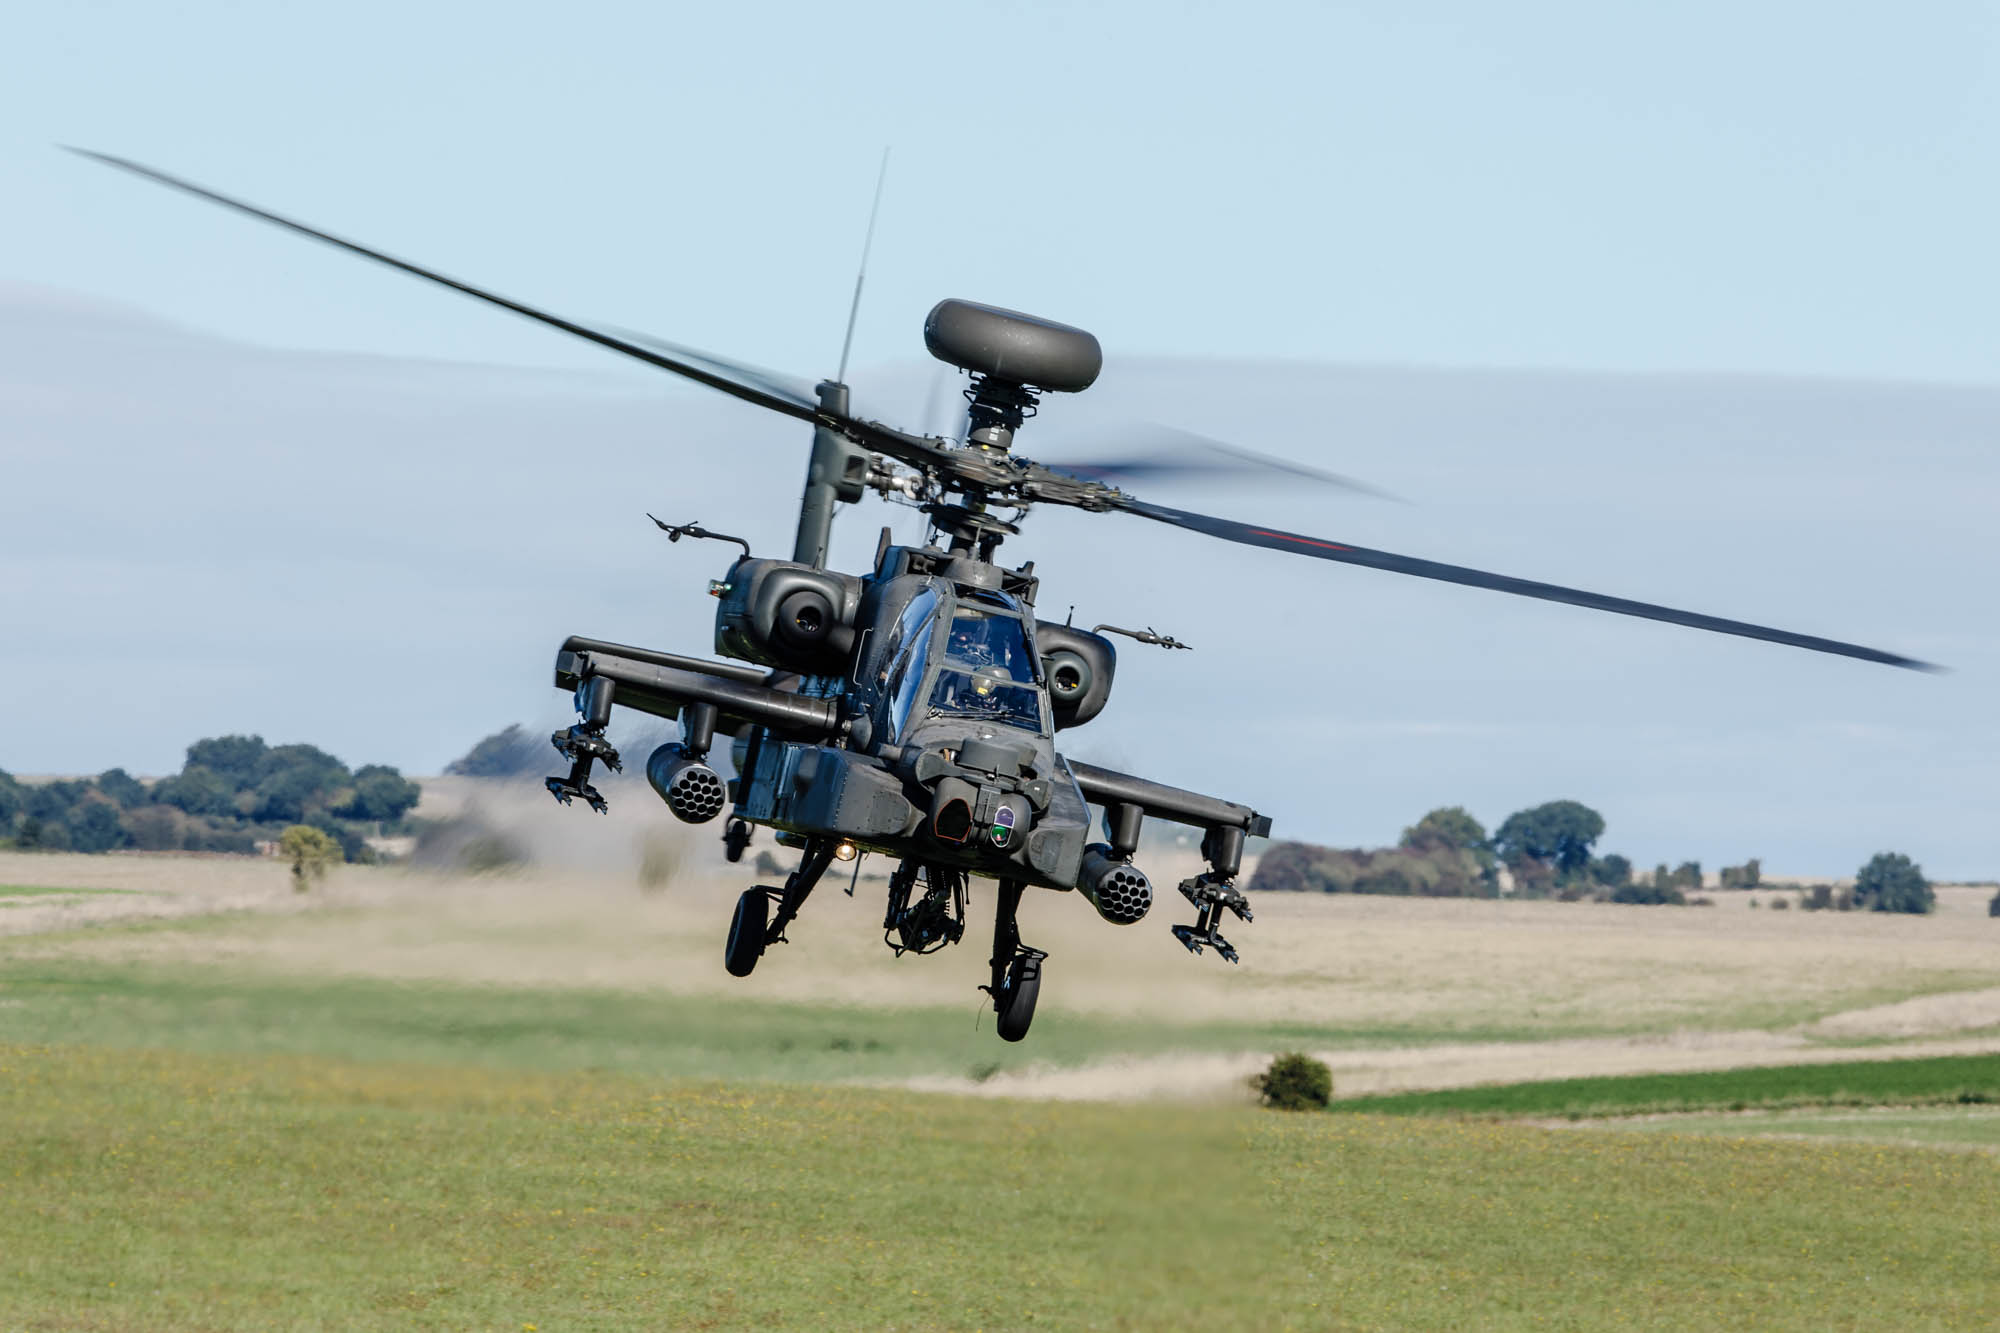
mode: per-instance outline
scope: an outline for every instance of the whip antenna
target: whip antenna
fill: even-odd
[[[844,383],[865,277],[865,273],[886,177],[889,149],[885,146],[880,166],[862,253],[845,333],[836,382]]]

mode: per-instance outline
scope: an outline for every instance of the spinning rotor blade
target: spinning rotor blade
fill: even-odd
[[[1150,519],[1229,541],[1415,576],[1772,642],[1914,670],[1941,671],[1939,666],[1876,649],[1692,612],[1309,537],[1172,508],[1124,497],[1113,507]]]
[[[124,158],[73,147],[68,151],[140,176],[397,269],[586,340],[758,406],[799,419],[828,425],[864,446],[915,465],[935,464],[945,451],[936,442],[821,409],[810,395],[800,396],[796,382],[667,343],[620,334],[574,322],[323,231]]]
[[[710,371],[715,374],[789,402],[810,412],[818,412],[817,395],[812,384],[802,378],[723,358],[701,350],[627,329],[611,328],[609,332],[638,345]]]
[[[1273,474],[1309,480],[1357,494],[1404,503],[1400,497],[1356,479],[1225,443],[1177,428],[1148,424],[1133,431],[1121,432],[1118,444],[1136,452],[1109,459],[1043,463],[1049,468],[1081,479],[1119,485],[1132,481],[1246,477]]]

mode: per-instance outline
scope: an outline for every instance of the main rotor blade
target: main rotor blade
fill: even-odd
[[[718,375],[792,403],[806,411],[818,411],[817,395],[812,384],[804,379],[743,362],[721,357],[692,347],[623,328],[608,328],[607,331],[634,343],[698,367],[707,369]]]
[[[704,364],[699,364],[669,343],[646,347],[633,340],[557,316],[326,232],[127,159],[71,146],[68,151],[140,176],[397,269],[573,335],[751,403],[798,419],[813,420],[824,417],[814,402],[738,380],[720,371],[731,363],[704,353],[693,354]]]
[[[1942,667],[1877,649],[1784,630],[1356,546],[1157,505],[1124,496],[1114,507],[1139,516],[1232,542],[1523,596],[1787,645],[1914,670],[1941,671]]]
[[[1268,477],[1272,475],[1307,480],[1360,495],[1406,503],[1402,498],[1357,479],[1226,443],[1173,427],[1148,423],[1117,430],[1115,442],[1122,452],[1107,459],[1046,462],[1044,466],[1081,479],[1119,485],[1135,482]]]

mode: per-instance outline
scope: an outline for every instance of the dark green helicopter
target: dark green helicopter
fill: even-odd
[[[1205,870],[1177,886],[1197,915],[1172,931],[1191,952],[1238,956],[1217,928],[1225,912],[1249,922],[1252,911],[1236,885],[1246,838],[1268,836],[1271,821],[1251,807],[1064,758],[1054,738],[1099,716],[1110,698],[1117,660],[1110,632],[1173,648],[1167,636],[1100,625],[1094,632],[1038,618],[1034,566],[1003,567],[996,550],[1035,504],[1128,514],[1230,541],[1916,669],[1930,665],[1867,647],[1456,566],[1152,504],[1106,479],[1166,471],[1144,458],[1122,469],[1044,466],[1012,452],[1015,436],[1045,393],[1078,393],[1094,383],[1103,362],[1097,339],[1074,327],[962,300],[940,301],[924,326],[928,351],[970,376],[963,440],[908,432],[849,414],[847,386],[836,378],[813,388],[678,345],[563,319],[118,157],[85,155],[442,285],[813,426],[813,445],[792,559],[753,558],[748,543],[692,525],[659,524],[671,536],[736,541],[744,552],[709,590],[718,598],[715,650],[726,662],[572,636],[556,655],[555,685],[573,694],[580,720],[551,739],[571,768],[546,782],[558,800],[606,807],[590,780],[594,764],[622,765],[606,733],[615,706],[678,720],[682,738],[652,752],[645,772],[674,815],[696,825],[724,815],[727,857],[739,861],[759,824],[803,856],[782,887],[750,887],[739,899],[724,951],[727,970],[746,977],[784,933],[831,864],[869,850],[892,859],[884,937],[895,952],[931,953],[963,937],[970,876],[999,881],[989,992],[1002,1038],[1018,1042],[1032,1023],[1046,953],[1021,942],[1015,915],[1027,887],[1080,892],[1109,923],[1130,925],[1151,910],[1152,885],[1132,861],[1147,816],[1199,828]],[[856,502],[871,490],[929,515],[931,541],[898,547],[885,527],[872,570],[859,576],[825,568],[835,502]],[[718,732],[733,736],[735,779],[726,782],[708,763]],[[1103,841],[1092,841],[1091,805],[1102,807]]]

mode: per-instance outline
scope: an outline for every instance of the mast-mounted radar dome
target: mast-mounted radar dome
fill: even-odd
[[[1097,339],[1084,330],[1018,312],[957,299],[945,299],[932,308],[925,325],[926,348],[939,359],[970,372],[1047,391],[1073,393],[1089,388],[1102,369],[1102,351]]]

